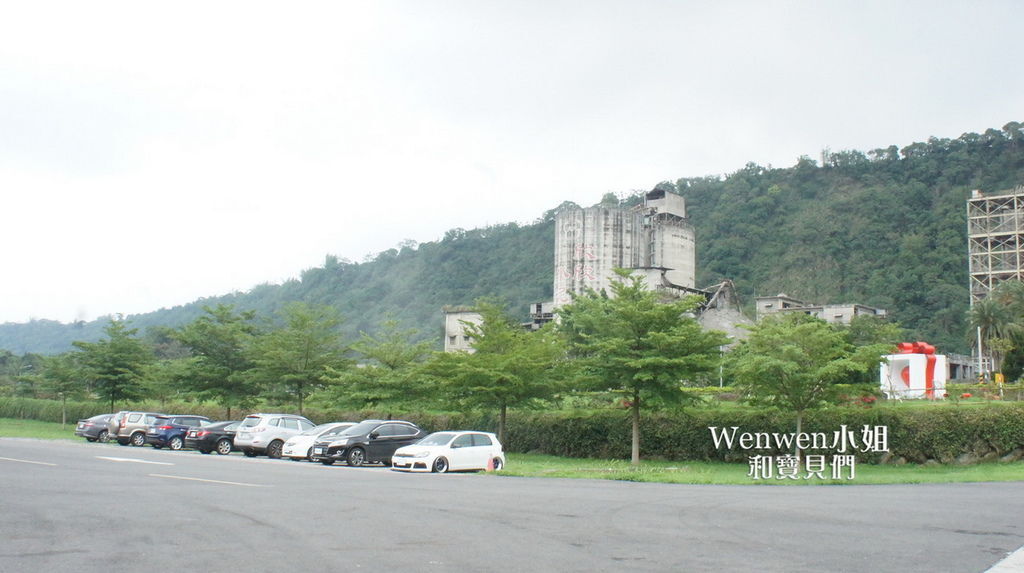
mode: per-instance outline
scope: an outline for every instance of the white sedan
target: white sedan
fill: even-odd
[[[392,469],[400,471],[418,471],[444,473],[448,471],[471,470],[501,470],[505,463],[505,458],[502,447],[495,435],[491,433],[470,431],[445,431],[430,434],[415,444],[399,448],[392,457]]]
[[[322,437],[328,437],[339,434],[344,430],[356,424],[352,422],[341,422],[339,423],[331,423],[319,425],[311,429],[290,438],[285,442],[282,452],[282,457],[298,460],[309,460],[314,442]]]

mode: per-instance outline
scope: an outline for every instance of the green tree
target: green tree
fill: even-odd
[[[315,390],[325,385],[323,379],[329,368],[342,368],[347,362],[345,356],[347,349],[338,330],[343,318],[331,307],[311,305],[301,302],[288,303],[279,313],[284,325],[259,336],[252,348],[251,354],[254,367],[251,374],[258,383],[271,390],[278,390],[295,399],[301,414],[306,399]]]
[[[8,394],[23,397],[36,397],[39,391],[40,377],[44,369],[44,356],[37,354],[29,353],[19,356],[5,350],[0,350],[0,395]]]
[[[82,367],[83,377],[92,382],[93,391],[102,398],[109,401],[112,412],[115,402],[142,398],[143,392],[143,375],[145,367],[154,360],[150,349],[136,337],[137,329],[129,329],[125,320],[121,317],[111,318],[104,330],[107,338],[93,343],[77,341],[72,344],[81,352],[76,358]]]
[[[44,358],[41,386],[44,393],[61,401],[62,417],[62,428],[67,422],[67,412],[66,403],[69,398],[73,399],[80,398],[86,395],[86,390],[82,375],[82,370],[74,353],[66,353]]]
[[[849,343],[855,346],[866,346],[878,344],[882,344],[894,347],[899,343],[905,341],[906,335],[904,330],[899,324],[874,315],[860,315],[852,318],[848,325],[839,325],[838,327]]]
[[[459,403],[471,407],[495,408],[499,411],[498,436],[501,442],[505,438],[508,409],[527,406],[535,402],[549,399],[559,391],[564,372],[565,346],[550,326],[533,332],[526,330],[508,314],[503,305],[493,300],[480,299],[475,306],[482,318],[481,324],[465,323],[466,333],[470,338],[471,352],[437,353],[426,368],[438,382],[439,390]]]
[[[894,352],[898,344],[906,340],[906,334],[904,330],[899,324],[874,315],[862,315],[853,317],[848,325],[837,325],[836,327],[844,336],[846,342],[854,347],[873,347],[879,349],[887,349],[881,352],[885,354]],[[868,367],[862,372],[850,375],[849,382],[863,384],[878,384],[878,371]]]
[[[339,401],[353,404],[359,407],[381,408],[416,404],[420,406],[431,398],[424,383],[424,378],[419,369],[422,363],[431,352],[433,345],[430,341],[416,341],[419,333],[414,329],[402,329],[398,321],[391,319],[385,321],[376,336],[363,332],[359,341],[351,346],[360,358],[360,367],[343,370],[329,367],[324,380],[332,386],[333,392]]]
[[[1015,311],[1015,303],[1000,300],[999,293],[993,292],[994,296],[990,296],[975,302],[969,310],[969,322],[972,333],[982,340],[983,349],[992,357],[994,371],[1001,372],[1002,364],[1005,353],[1013,348],[1012,341],[1021,338],[1021,330],[1020,317]]]
[[[250,353],[250,347],[259,329],[254,325],[255,311],[236,313],[232,305],[219,304],[215,307],[204,307],[205,314],[178,330],[174,337],[190,350],[193,358],[186,388],[195,392],[201,399],[213,399],[226,408],[227,418],[231,417],[232,408],[247,408],[256,400],[256,388],[248,374],[253,365]]]
[[[686,379],[717,369],[720,359],[720,347],[729,342],[724,333],[704,330],[691,315],[699,303],[697,296],[663,301],[657,292],[646,289],[642,277],[631,275],[628,270],[616,269],[619,278],[610,283],[610,293],[592,291],[574,298],[573,302],[559,309],[562,331],[566,333],[585,373],[599,384],[624,394],[629,402],[632,422],[631,463],[638,464],[640,460],[640,416],[642,405],[651,400],[678,404],[690,396],[681,388]]]
[[[173,359],[160,359],[147,366],[145,373],[145,392],[148,397],[158,400],[162,407],[170,400],[180,395],[184,389],[188,388],[195,368],[195,359],[190,357]]]
[[[766,317],[751,328],[750,336],[727,356],[728,373],[752,403],[793,411],[796,416],[796,433],[801,433],[803,418],[806,412],[829,402],[836,394],[836,383],[844,382],[870,368],[877,368],[883,354],[892,349],[887,343],[858,347],[849,343],[841,330],[819,319],[804,314],[790,313]]]

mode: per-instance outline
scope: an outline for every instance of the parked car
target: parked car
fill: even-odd
[[[334,423],[322,424],[288,439],[284,444],[282,455],[285,457],[297,460],[312,460],[312,448],[315,442],[319,439],[325,440],[338,435],[346,429],[357,424],[353,422],[336,422]]]
[[[121,411],[116,414],[108,424],[109,439],[116,440],[118,444],[123,445],[143,446],[146,442],[146,430],[148,425],[152,424],[157,416],[163,416],[164,414],[151,412]]]
[[[75,435],[85,437],[88,442],[107,442],[109,435],[108,423],[114,414],[101,414],[85,419],[79,420],[76,428]]]
[[[349,466],[360,466],[366,463],[378,462],[389,465],[396,450],[401,447],[413,444],[425,436],[427,433],[411,422],[403,421],[366,420],[345,430],[333,439],[316,441],[313,450],[313,459],[329,466],[339,460],[345,460]]]
[[[392,458],[392,469],[402,471],[420,471],[442,473],[449,471],[470,470],[501,470],[506,462],[503,449],[496,436],[492,433],[469,431],[446,431],[431,434],[413,445],[399,448]]]
[[[168,415],[166,416],[157,416],[152,424],[147,427],[145,441],[157,449],[167,447],[172,450],[181,450],[185,444],[185,436],[191,426],[201,427],[211,423],[208,417],[195,415]]]
[[[204,454],[208,454],[214,451],[221,455],[226,455],[237,449],[232,442],[237,428],[241,423],[240,421],[223,421],[214,423],[198,428],[194,427],[189,429],[185,437],[185,448],[195,449]]]
[[[264,453],[271,458],[281,458],[284,443],[290,438],[316,426],[310,420],[298,415],[261,413],[248,415],[238,427],[233,444],[247,456],[252,457]]]

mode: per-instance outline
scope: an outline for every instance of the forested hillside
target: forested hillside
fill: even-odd
[[[253,310],[269,321],[285,302],[297,300],[333,306],[344,316],[343,330],[352,339],[357,338],[360,331],[373,332],[389,317],[399,320],[406,327],[419,329],[421,337],[434,339],[441,346],[443,327],[442,307],[446,305],[468,305],[483,296],[497,296],[526,315],[528,303],[551,300],[554,244],[552,211],[534,224],[525,226],[510,224],[472,230],[457,229],[448,231],[442,240],[380,252],[371,262],[353,263],[328,254],[324,266],[303,270],[301,278],[279,285],[263,284],[245,292],[201,299],[191,304],[130,317],[132,326],[143,332],[158,326],[176,327],[192,321],[203,314],[203,307],[229,303],[239,310]],[[58,353],[71,349],[71,341],[100,339],[107,319],[67,326],[52,320],[0,325],[0,348],[16,353]]]
[[[972,188],[994,193],[1024,184],[1024,135],[1018,122],[1011,122],[1001,130],[989,129],[982,134],[968,133],[956,139],[933,138],[898,149],[894,146],[867,152],[849,151],[825,153],[823,166],[805,157],[790,169],[773,169],[750,165],[725,178],[680,179],[676,185],[687,198],[689,213],[697,229],[699,284],[710,283],[720,277],[732,277],[745,297],[783,293],[816,303],[856,302],[884,308],[918,339],[927,340],[946,352],[967,350],[968,271],[966,229],[966,200]]]
[[[1002,128],[897,147],[823,153],[820,162],[804,157],[789,169],[749,165],[725,177],[682,178],[669,185],[687,198],[689,215],[697,230],[698,287],[731,277],[749,307],[753,296],[784,293],[814,303],[856,302],[886,308],[915,338],[930,341],[946,352],[968,349],[965,314],[968,305],[965,201],[972,188],[994,193],[1024,184],[1024,139],[1019,122],[1011,122]],[[525,317],[528,303],[551,299],[553,264],[553,211],[532,224],[449,231],[442,240],[385,251],[369,262],[353,263],[328,255],[323,267],[305,270],[299,280],[201,300],[191,304],[131,317],[133,327],[178,326],[199,317],[204,305],[233,304],[240,310],[254,310],[269,319],[284,302],[295,300],[332,305],[344,315],[346,333],[354,338],[359,331],[373,332],[388,315],[440,342],[442,305],[469,304],[480,296],[499,295]],[[0,347],[16,354],[63,352],[75,341],[101,338],[105,320],[69,325],[48,321],[0,325]]]

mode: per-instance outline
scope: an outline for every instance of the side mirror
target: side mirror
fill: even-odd
[[[375,439],[379,437],[379,433],[375,431],[369,434],[369,438],[371,439]]]

